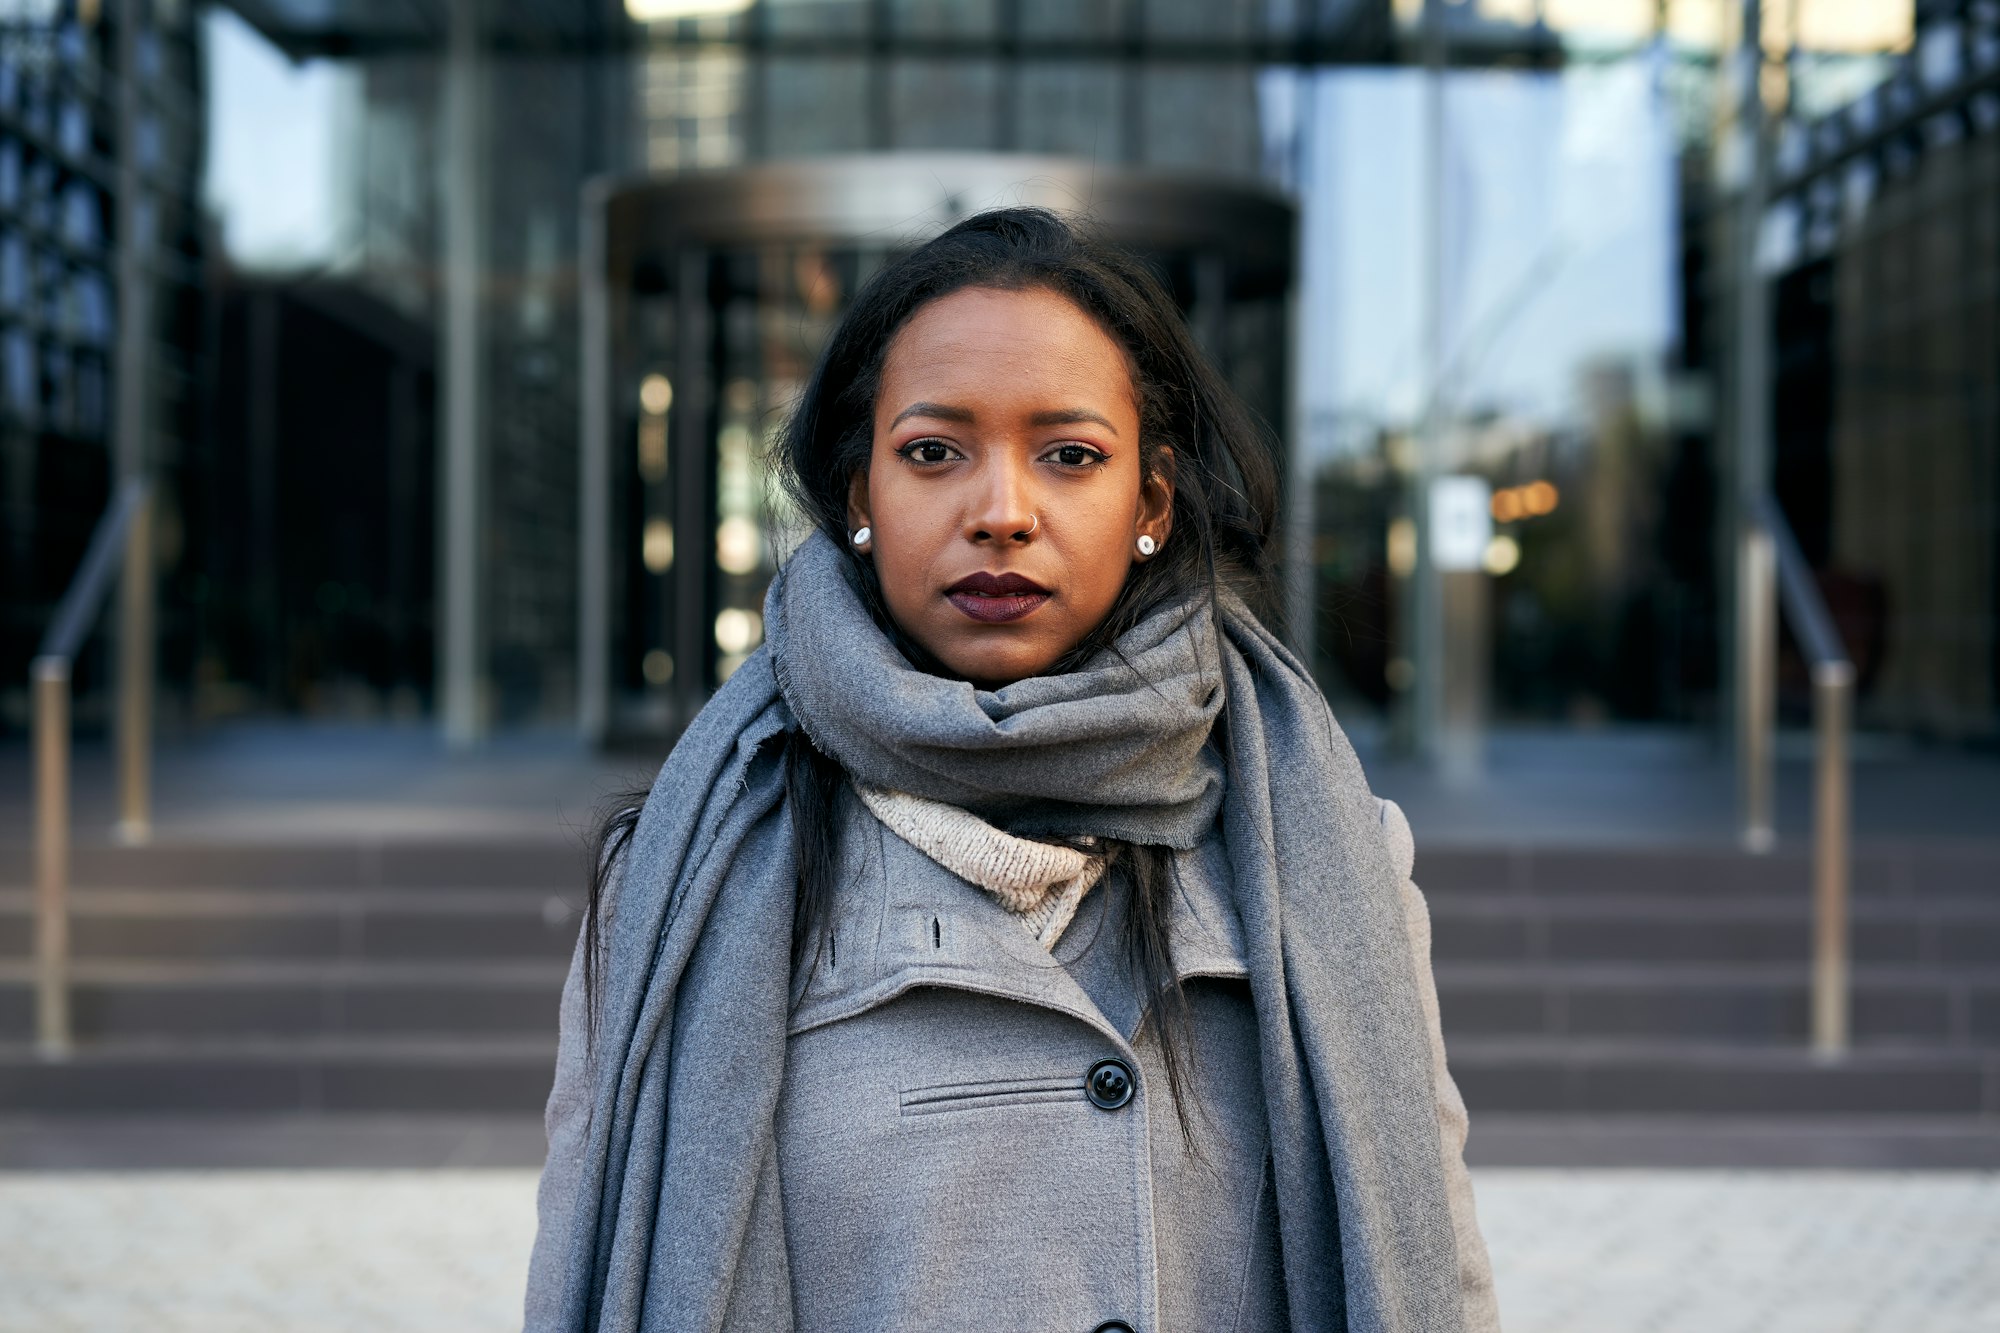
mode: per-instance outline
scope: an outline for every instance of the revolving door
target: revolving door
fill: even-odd
[[[1288,426],[1290,314],[1296,224],[1290,203],[1258,186],[1018,155],[899,155],[826,158],[668,177],[599,181],[585,193],[582,271],[579,725],[588,741],[671,737],[762,640],[762,597],[782,555],[802,534],[762,459],[846,302],[882,263],[980,209],[1026,203],[1089,216],[1112,237],[1151,261],[1187,315],[1198,340],[1253,409],[1279,434]]]

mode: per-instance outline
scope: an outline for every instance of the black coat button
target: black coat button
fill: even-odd
[[[1130,1067],[1121,1060],[1113,1058],[1099,1061],[1090,1068],[1085,1080],[1085,1088],[1088,1099],[1099,1108],[1109,1110],[1121,1108],[1131,1101],[1135,1090],[1135,1081]],[[1119,1327],[1115,1324],[1104,1327]]]
[[[1100,1324],[1092,1333],[1134,1333],[1132,1327],[1123,1321],[1113,1320]]]

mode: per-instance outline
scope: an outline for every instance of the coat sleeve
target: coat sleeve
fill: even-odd
[[[530,1260],[524,1308],[526,1333],[535,1333],[560,1327],[570,1240],[576,1233],[570,1219],[578,1201],[583,1153],[588,1142],[593,1092],[583,965],[585,934],[579,921],[579,933],[560,1000],[558,1046],[553,1082],[544,1117],[547,1153],[537,1192],[537,1232]],[[600,899],[608,910],[623,863],[622,857],[611,862]]]
[[[1437,994],[1430,956],[1431,931],[1426,899],[1413,881],[1414,841],[1406,816],[1393,801],[1381,800],[1381,816],[1401,879],[1401,892],[1414,969],[1431,1042],[1445,1181],[1455,1234],[1466,1333],[1500,1333],[1498,1309],[1489,1258],[1477,1216],[1472,1181],[1462,1155],[1470,1124],[1467,1109],[1447,1067]]]

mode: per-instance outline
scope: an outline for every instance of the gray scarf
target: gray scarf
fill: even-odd
[[[783,792],[782,738],[797,727],[860,780],[962,806],[1017,834],[1097,834],[1186,848],[1220,815],[1258,1017],[1292,1328],[1370,1333],[1459,1333],[1462,1322],[1457,1256],[1444,1181],[1430,1054],[1390,852],[1359,762],[1304,669],[1237,601],[1223,599],[1220,632],[1205,601],[1158,610],[1085,668],[988,691],[914,670],[873,623],[833,542],[815,533],[788,562],[766,599],[767,640],[697,717],[660,772],[641,815],[605,925],[594,1102],[567,1229],[539,1238],[528,1303],[531,1330],[646,1332],[792,1329],[774,1123],[784,1065],[795,869]]]

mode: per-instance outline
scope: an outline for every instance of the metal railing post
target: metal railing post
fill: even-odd
[[[72,1039],[68,984],[69,928],[67,896],[69,848],[69,662],[63,658],[45,656],[35,659],[33,671],[33,729],[36,850],[36,1025],[38,1050],[44,1058],[61,1059],[70,1055]]]
[[[1815,764],[1812,831],[1811,1047],[1818,1059],[1839,1059],[1848,1049],[1850,1034],[1850,737],[1857,673],[1810,569],[1783,514],[1767,494],[1754,507],[1758,554],[1746,549],[1745,570],[1767,569],[1812,673]],[[1762,701],[1764,734],[1768,738],[1776,686],[1776,611],[1768,587],[1747,603],[1767,606],[1769,636],[1749,641],[1765,655],[1753,697]],[[1748,789],[1756,803],[1746,813],[1762,812],[1761,827],[1769,836],[1769,754],[1763,755],[1762,792],[1753,781]],[[1761,825],[1746,821],[1746,842]]]
[[[1846,660],[1815,663],[1813,678],[1817,738],[1813,870],[1812,1042],[1816,1056],[1835,1059],[1846,1052],[1849,1040],[1849,827],[1850,811],[1849,732],[1856,671]]]
[[[1738,680],[1739,751],[1743,844],[1752,853],[1769,852],[1776,843],[1773,804],[1774,771],[1773,736],[1775,717],[1778,628],[1777,619],[1777,552],[1774,538],[1761,523],[1748,522],[1743,533],[1738,596],[1741,669]]]
[[[153,598],[149,520],[150,482],[142,475],[122,483],[95,529],[78,570],[61,601],[31,666],[36,902],[35,960],[37,1045],[45,1058],[67,1058],[74,1042],[70,995],[68,886],[70,849],[69,804],[71,670],[105,599],[115,568],[124,567],[123,636],[118,665],[121,838],[142,840],[148,824]]]
[[[117,663],[118,701],[116,717],[120,803],[115,837],[125,845],[142,845],[150,839],[150,772],[154,662],[154,582],[151,515],[154,502],[149,490],[137,501],[124,542]]]

